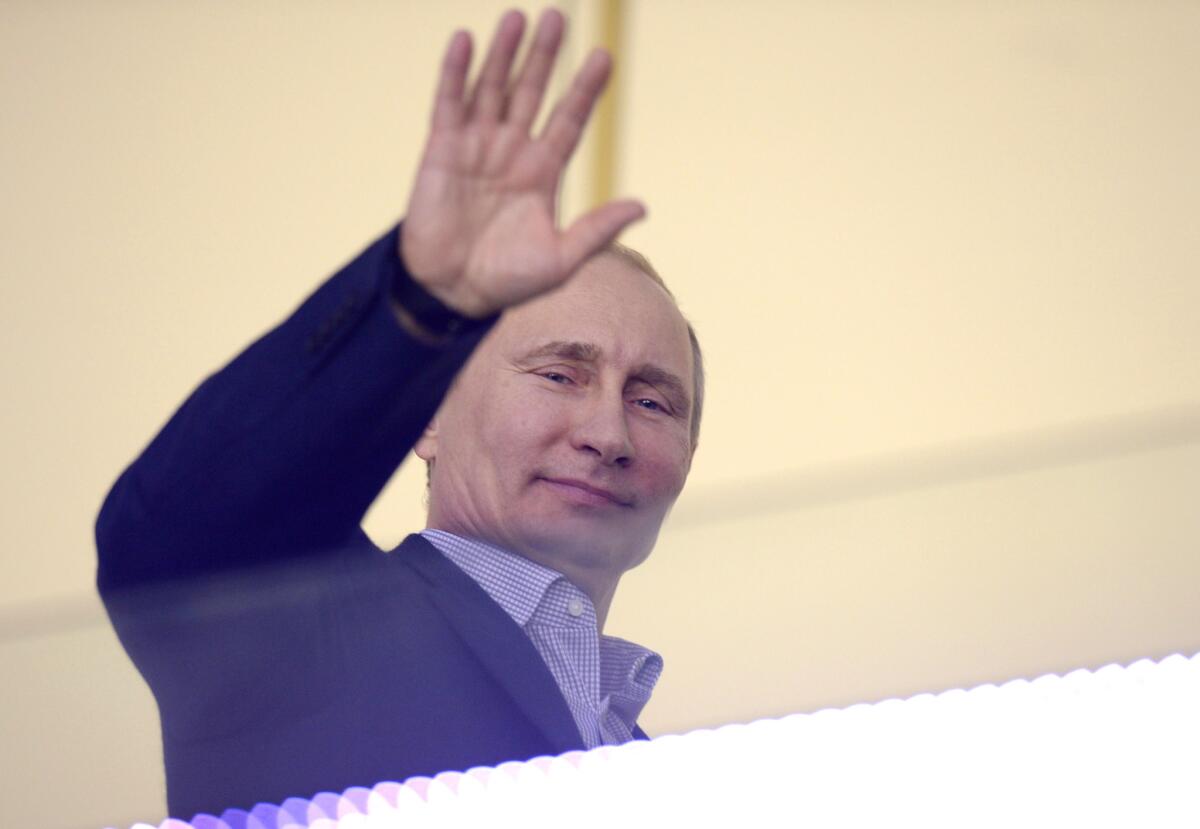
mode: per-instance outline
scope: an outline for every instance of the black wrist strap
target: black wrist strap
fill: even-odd
[[[392,298],[414,321],[431,334],[440,337],[448,337],[459,333],[481,321],[464,316],[449,308],[423,288],[403,267],[398,268],[391,286]]]
[[[392,299],[413,321],[429,334],[440,339],[447,338],[492,322],[494,318],[477,319],[465,316],[448,307],[430,293],[413,278],[399,254],[399,235],[397,235],[396,258],[397,263],[390,286]],[[404,232],[401,224],[397,234]]]

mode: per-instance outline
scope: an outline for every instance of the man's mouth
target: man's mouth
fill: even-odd
[[[632,499],[600,486],[575,479],[542,477],[540,480],[562,496],[576,503],[598,506],[616,506],[628,508],[632,507],[633,503]]]

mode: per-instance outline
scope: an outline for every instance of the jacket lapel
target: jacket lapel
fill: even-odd
[[[511,697],[523,714],[536,725],[551,744],[554,754],[583,749],[583,743],[572,715],[550,671],[525,633],[481,587],[419,535],[410,535],[390,556],[416,570],[429,585],[428,596],[470,650]]]

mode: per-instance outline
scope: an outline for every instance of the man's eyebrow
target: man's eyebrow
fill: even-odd
[[[519,362],[523,362],[550,357],[568,360],[587,362],[594,362],[599,359],[601,352],[599,346],[591,343],[572,341],[552,341],[536,348],[524,355]]]

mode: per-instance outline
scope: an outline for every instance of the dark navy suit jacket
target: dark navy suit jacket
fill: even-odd
[[[401,265],[394,229],[324,284],[286,320],[199,387],[113,487],[97,519],[98,586],[122,642],[154,692],[161,715],[169,811],[178,817],[393,780],[583,748],[579,732],[550,672],[522,630],[474,582],[417,535],[387,554],[375,547],[359,529],[362,515],[422,432],[455,375],[489,328],[484,323],[440,348],[424,345],[403,332],[389,306],[389,287]]]

